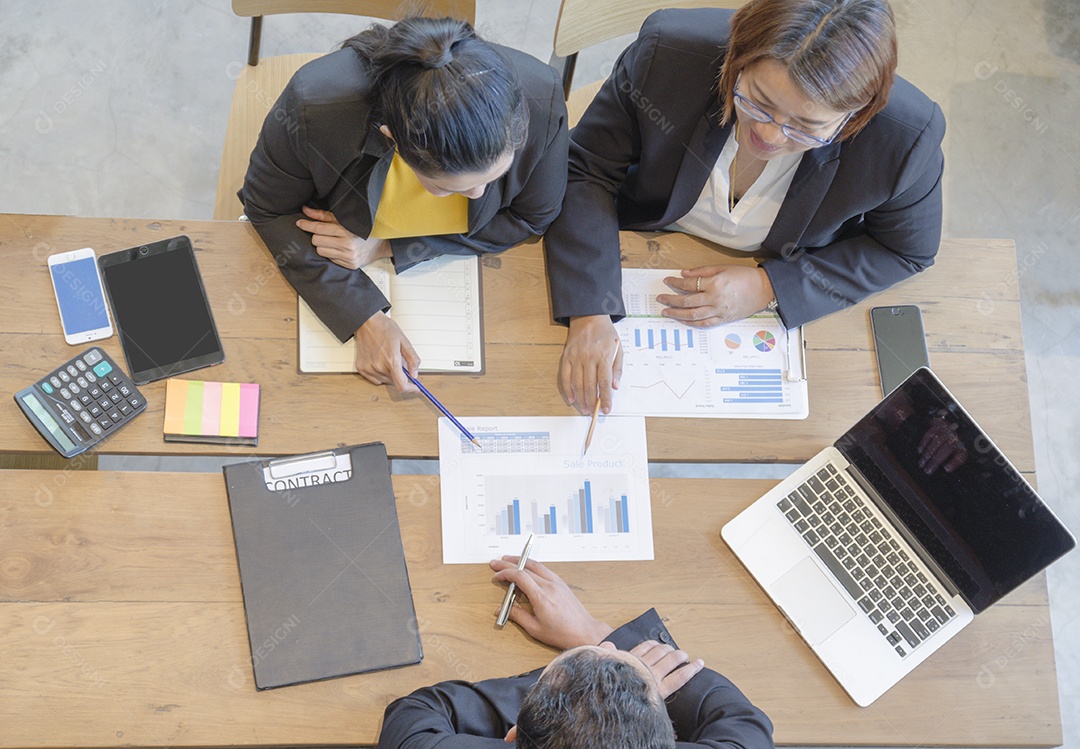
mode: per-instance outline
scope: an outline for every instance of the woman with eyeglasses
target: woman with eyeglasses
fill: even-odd
[[[758,267],[718,262],[666,279],[672,293],[658,296],[667,316],[701,328],[739,319],[765,309],[775,310],[789,329],[843,308],[932,265],[940,241],[943,116],[938,106],[908,82],[894,75],[898,55],[892,12],[886,0],[752,0],[735,12],[717,9],[667,10],[651,15],[571,134],[569,181],[562,211],[545,236],[554,317],[569,327],[558,379],[565,399],[583,413],[590,412],[598,395],[608,413],[622,366],[613,321],[623,317],[619,229],[685,232],[760,258]]]
[[[390,257],[397,274],[439,255],[475,255],[500,252],[543,233],[560,209],[566,182],[567,139],[565,106],[556,72],[530,55],[482,40],[465,20],[413,17],[387,27],[378,24],[346,41],[341,49],[305,65],[294,76],[266,118],[239,196],[248,216],[291,285],[342,343],[355,338],[357,371],[374,384],[393,384],[400,392],[419,392],[404,375],[403,367],[415,376],[421,360],[400,327],[386,313],[391,305],[362,267],[379,258]]]

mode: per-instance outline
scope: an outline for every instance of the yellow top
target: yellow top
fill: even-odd
[[[440,197],[432,195],[421,185],[414,172],[395,152],[387,175],[374,220],[371,236],[384,239],[427,236],[468,232],[468,200],[464,195],[456,194]]]

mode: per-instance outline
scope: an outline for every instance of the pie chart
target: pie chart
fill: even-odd
[[[734,333],[729,333],[725,338],[725,342],[726,346],[730,349],[738,349],[741,345],[741,339],[739,335]]]
[[[762,330],[756,333],[753,338],[753,344],[758,351],[765,352],[769,352],[776,346],[776,340],[772,333]]]

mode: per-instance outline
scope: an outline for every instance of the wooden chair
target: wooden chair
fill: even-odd
[[[554,38],[554,53],[550,64],[561,72],[565,96],[569,102],[577,55],[581,50],[603,41],[638,30],[648,15],[661,8],[692,8],[709,7],[736,8],[741,6],[745,0],[667,0],[660,2],[653,0],[562,0]]]
[[[252,19],[249,47],[248,64],[239,71],[228,121],[213,216],[214,220],[236,220],[244,210],[236,195],[243,182],[250,156],[265,118],[295,71],[305,63],[320,56],[320,53],[287,55],[265,58],[259,65],[259,53],[263,16],[299,12],[341,13],[381,19],[396,19],[410,14],[437,17],[449,16],[475,23],[475,0],[427,0],[421,3],[403,3],[399,0],[232,0],[234,14]]]

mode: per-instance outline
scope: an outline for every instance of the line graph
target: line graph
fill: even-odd
[[[687,395],[697,382],[696,380],[693,381],[680,393],[673,388],[671,386],[667,381],[662,379],[649,385],[635,385],[631,384],[631,388],[642,390],[648,390],[657,386],[662,385],[668,389],[678,400],[682,400]]]

